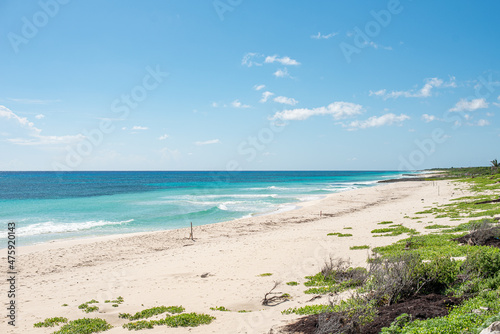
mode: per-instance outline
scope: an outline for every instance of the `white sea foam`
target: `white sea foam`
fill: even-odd
[[[304,202],[309,201],[313,201],[322,199],[325,196],[304,196],[297,198],[300,200],[298,201]]]
[[[228,209],[228,207],[224,204],[220,204],[217,206],[220,210],[227,211]]]
[[[23,227],[19,227],[17,230],[19,236],[31,236],[44,234],[57,233],[77,232],[79,231],[88,230],[97,227],[112,225],[120,225],[132,222],[135,220],[131,219],[129,220],[116,222],[100,220],[101,221],[90,221],[79,223],[55,223],[51,221],[42,223],[38,223]]]

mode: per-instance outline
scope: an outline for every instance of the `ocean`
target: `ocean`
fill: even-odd
[[[257,171],[235,172],[157,172],[0,172],[0,235],[6,240],[8,222],[16,222],[17,246],[25,246],[54,240],[82,238],[116,234],[164,230],[188,227],[192,221],[194,226],[209,224],[255,215],[269,214],[296,208],[302,202],[320,199],[328,194],[375,185],[378,180],[401,177],[401,172],[391,171]],[[5,249],[6,241],[0,247]]]

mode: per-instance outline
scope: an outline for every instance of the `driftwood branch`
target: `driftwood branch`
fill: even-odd
[[[274,292],[275,289],[279,286],[280,282],[276,281],[275,280],[273,288],[270,291],[266,293],[263,300],[262,301],[262,305],[269,306],[275,306],[282,303],[286,301],[290,298],[290,296],[281,292]]]

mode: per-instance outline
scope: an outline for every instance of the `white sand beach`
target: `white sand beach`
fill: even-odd
[[[17,261],[19,269],[17,306],[18,318],[16,327],[8,326],[5,318],[0,325],[0,333],[52,333],[55,328],[33,328],[33,324],[50,317],[63,316],[72,320],[85,317],[98,317],[106,320],[115,327],[105,333],[128,333],[122,326],[127,320],[118,318],[119,313],[133,313],[155,306],[181,305],[189,312],[205,313],[217,317],[211,324],[192,328],[170,328],[161,326],[150,329],[147,333],[266,333],[300,316],[280,314],[283,309],[317,303],[328,303],[328,295],[309,303],[312,295],[303,294],[305,276],[318,273],[328,256],[349,258],[355,266],[365,266],[369,250],[349,250],[351,246],[368,245],[372,248],[389,244],[406,236],[374,238],[370,232],[380,221],[392,221],[425,233],[424,224],[409,218],[433,203],[447,203],[451,198],[466,196],[468,191],[458,189],[459,185],[448,181],[391,183],[333,194],[324,199],[300,204],[302,208],[272,215],[259,216],[194,228],[194,241],[187,239],[190,229],[55,242],[19,248]],[[274,281],[283,282],[276,290],[292,295],[292,300],[270,308],[261,304],[264,294],[272,288]],[[93,299],[99,300],[99,311],[87,314],[78,309],[78,305]],[[432,221],[456,226],[459,222],[444,218],[437,221],[430,216],[423,215],[418,221]],[[126,300],[117,308],[103,301],[121,296]],[[353,233],[353,237],[326,236],[332,232]],[[215,306],[224,306],[232,312],[210,311]],[[7,262],[4,251],[1,258],[4,277]],[[1,280],[0,287],[4,294],[8,289],[7,281]],[[300,282],[297,286],[285,285],[290,281]],[[259,276],[270,272],[272,276]],[[239,313],[240,309],[252,312]]]

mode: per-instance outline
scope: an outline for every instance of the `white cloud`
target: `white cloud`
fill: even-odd
[[[293,120],[304,120],[312,116],[317,115],[332,115],[335,120],[341,119],[360,114],[364,111],[362,105],[346,102],[334,102],[325,107],[321,107],[310,109],[303,108],[297,109],[285,110],[277,113],[270,119]]]
[[[164,140],[168,138],[169,136],[166,134],[163,135],[158,138],[160,140]]]
[[[262,97],[260,101],[262,103],[263,103],[267,102],[270,97],[274,95],[274,93],[267,91],[266,91],[262,93]]]
[[[488,103],[486,102],[484,98],[477,98],[479,99],[474,99],[470,101],[466,99],[460,99],[453,108],[449,109],[449,111],[459,112],[464,111],[474,111],[479,109],[483,109],[488,107]]]
[[[337,33],[332,33],[325,35],[324,35],[319,32],[318,33],[317,35],[311,35],[311,38],[314,39],[329,39],[339,34]]]
[[[283,68],[285,69],[279,69],[273,73],[273,75],[279,78],[291,77],[289,73],[288,72],[287,68]]]
[[[457,86],[456,81],[456,77],[454,76],[450,76],[450,80],[442,85],[444,86],[442,87],[449,87],[456,88]]]
[[[437,119],[434,115],[424,114],[423,113],[422,118],[426,123],[431,122]]]
[[[432,96],[432,92],[434,88],[441,87],[456,87],[456,84],[454,82],[454,77],[451,77],[449,82],[444,83],[442,79],[437,78],[433,78],[427,79],[424,85],[421,89],[415,90],[415,89],[404,91],[392,91],[388,93],[386,89],[382,89],[377,91],[370,91],[369,95],[381,96],[385,99],[394,98],[404,97],[409,98],[423,98]]]
[[[211,106],[215,108],[218,107],[218,103],[217,102],[213,102],[212,101]]]
[[[398,116],[394,114],[390,113],[379,117],[375,116],[371,117],[366,120],[362,121],[357,120],[350,123],[348,127],[363,129],[373,127],[378,127],[387,125],[400,124],[404,121],[410,118],[408,115],[402,114]]]
[[[388,46],[383,46],[372,41],[368,42],[363,43],[363,45],[373,47],[371,48],[377,49],[392,50],[393,50],[392,47]]]
[[[477,123],[478,126],[485,126],[490,125],[490,122],[484,119],[480,119]]]
[[[148,127],[140,126],[134,126],[133,125],[132,130],[146,130],[150,129]]]
[[[249,108],[252,106],[243,104],[238,100],[239,99],[235,100],[230,104],[235,108]]]
[[[273,99],[273,100],[278,103],[292,105],[292,106],[297,104],[299,102],[293,98],[290,98],[282,96],[279,96]]]
[[[369,94],[369,96],[375,95],[376,96],[384,96],[386,93],[386,89],[382,89],[377,91],[371,91],[370,89]]]
[[[5,118],[14,122],[14,124],[6,124],[11,132],[13,128],[18,134],[19,138],[8,138],[7,141],[18,145],[42,145],[65,144],[69,144],[86,138],[82,134],[59,136],[47,136],[41,134],[42,130],[36,127],[33,122],[30,122],[26,117],[20,117],[9,109],[4,106],[0,106],[0,118]],[[21,127],[16,129],[14,125]]]
[[[37,119],[43,119],[45,116],[46,115],[40,114],[39,114],[34,117]]]
[[[254,87],[254,90],[259,91],[265,88],[266,86],[263,84],[259,85],[255,85]]]
[[[494,115],[494,113],[487,112],[486,115],[486,116],[491,117],[495,116]]]
[[[245,54],[242,60],[241,64],[248,67],[256,66],[260,66],[263,64],[253,60],[256,58],[258,58],[263,57],[263,56],[257,53],[249,53]]]
[[[284,57],[280,58],[276,55],[272,55],[274,56],[267,56],[265,59],[265,63],[272,63],[277,62],[282,64],[283,65],[292,66],[296,66],[301,64],[297,61],[288,57]]]
[[[214,140],[200,141],[195,142],[195,145],[199,146],[215,144],[219,144],[220,142],[220,140],[218,139],[212,139]]]

